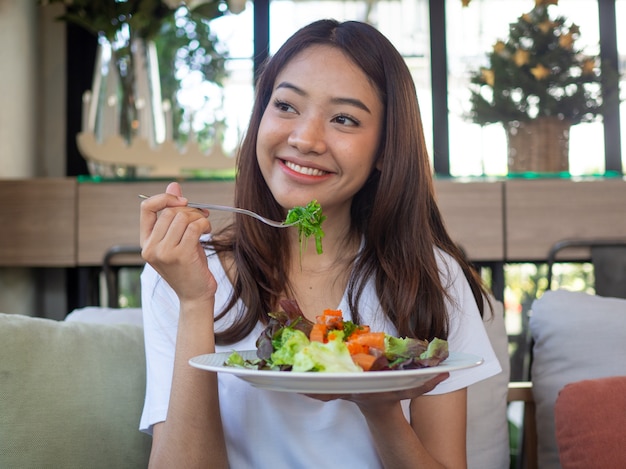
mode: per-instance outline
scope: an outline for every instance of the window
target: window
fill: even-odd
[[[229,75],[224,84],[223,101],[219,112],[223,113],[226,123],[223,146],[224,150],[227,154],[233,153],[242,139],[247,127],[254,99],[253,80],[253,51],[254,47],[253,32],[254,2],[248,2],[244,11],[237,15],[227,14],[211,22],[211,28],[226,45],[228,52],[226,67]]]
[[[621,78],[620,86],[621,92],[620,117],[621,127],[621,145],[622,167],[626,169],[626,29],[624,25],[618,24],[617,29],[617,41],[618,63],[619,71]],[[621,19],[626,19],[626,0],[616,0],[616,18]]]
[[[498,39],[506,39],[510,23],[533,7],[531,0],[474,0],[464,9],[460,0],[445,0],[448,80],[448,136],[440,137],[448,139],[451,176],[504,176],[507,171],[506,157],[507,151],[505,131],[499,123],[481,127],[471,122],[466,116],[469,110],[469,73],[487,63],[487,54]],[[273,54],[294,31],[317,18],[366,21],[374,25],[389,38],[404,56],[414,78],[421,107],[427,146],[432,158],[433,152],[433,93],[431,75],[429,4],[437,0],[386,0],[373,2],[362,0],[274,0],[269,3],[269,54]],[[212,28],[228,46],[230,56],[227,67],[230,72],[225,88],[222,112],[226,113],[227,126],[224,147],[227,152],[234,150],[246,129],[253,100],[254,2],[248,2],[245,11],[238,15],[227,15],[212,22]],[[573,126],[570,133],[570,171],[573,176],[603,174],[605,170],[604,126],[601,121]],[[592,56],[599,53],[599,23],[598,0],[570,0],[551,7],[554,14],[562,15],[580,27],[581,34],[575,45]],[[622,74],[626,71],[626,33],[618,24],[617,32]],[[618,20],[626,17],[626,0],[615,0]],[[626,102],[621,102],[621,134],[626,135]],[[626,165],[626,138],[621,138],[622,157]],[[437,158],[448,158],[444,153]]]
[[[482,127],[469,121],[466,117],[470,110],[469,97],[469,72],[488,64],[486,55],[498,39],[506,40],[509,32],[509,24],[516,21],[518,17],[530,10],[534,4],[526,0],[513,0],[505,2],[494,0],[472,0],[468,7],[463,8],[459,0],[446,0],[446,25],[449,75],[448,79],[449,93],[450,173],[454,176],[505,175],[507,171],[506,158],[507,153],[505,132],[501,124],[492,124]],[[604,170],[604,138],[602,121],[572,126],[570,134],[570,171],[571,175],[602,174]],[[589,55],[599,54],[599,28],[598,5],[596,0],[570,0],[553,7],[551,15],[561,15],[580,27],[581,34],[575,45]]]

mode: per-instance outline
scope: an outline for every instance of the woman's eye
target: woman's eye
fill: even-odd
[[[283,101],[275,100],[274,103],[274,107],[280,111],[285,112],[295,112],[294,107],[289,104]]]
[[[359,122],[355,119],[351,117],[344,115],[340,115],[333,118],[333,121],[339,124],[349,126],[358,126]]]

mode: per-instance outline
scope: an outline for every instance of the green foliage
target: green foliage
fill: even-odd
[[[218,8],[218,2],[203,5],[214,9],[210,11],[204,10],[203,14],[199,14],[197,9],[191,11],[182,8],[173,16],[164,21],[160,34],[154,38],[158,55],[162,98],[172,103],[174,109],[173,118],[174,140],[184,141],[186,136],[180,135],[180,125],[183,119],[183,111],[178,108],[176,94],[181,87],[181,83],[175,72],[181,68],[200,73],[204,81],[211,82],[222,87],[227,74],[225,65],[228,57],[228,51],[222,46],[217,37],[212,31],[207,17],[211,15],[218,18],[221,14]],[[198,141],[211,141],[220,137],[216,132],[226,124],[222,122],[213,122],[198,133]]]
[[[56,19],[76,24],[95,35],[102,34],[111,42],[115,40],[116,36],[121,29],[127,26],[139,37],[145,39],[150,39],[159,33],[162,22],[173,15],[178,6],[172,7],[166,2],[159,0],[127,0],[123,1],[113,0],[40,0],[40,4],[44,6],[48,4],[59,3],[65,5],[65,13]]]
[[[120,307],[125,308],[133,308],[141,306],[141,279],[140,279],[142,268],[131,267],[119,269],[119,294],[118,299]]]
[[[471,73],[471,108],[470,119],[481,125],[498,122],[525,121],[541,116],[556,116],[574,124],[595,120],[603,111],[603,102],[611,97],[617,97],[617,73],[605,64],[601,68],[599,58],[586,55],[575,47],[575,41],[580,35],[579,27],[562,17],[550,18],[548,5],[539,4],[528,13],[522,15],[509,28],[509,39],[497,41],[492,51],[488,55],[490,66]]]
[[[175,72],[181,68],[200,73],[203,80],[222,86],[227,75],[225,64],[228,53],[211,31],[210,21],[223,15],[227,7],[223,0],[196,1],[188,8],[183,1],[147,0],[39,0],[40,5],[59,3],[65,5],[65,13],[56,19],[75,24],[97,36],[104,36],[114,47],[115,62],[124,85],[127,89],[133,86],[131,45],[134,38],[153,41],[157,49],[162,98],[168,100],[174,108],[173,125],[175,136],[183,142],[187,136],[179,133],[182,113],[177,104],[176,94],[181,87],[181,81]],[[211,141],[222,136],[216,134],[223,127],[223,122],[219,121],[208,124],[198,135],[198,139]],[[122,114],[124,122],[130,122],[136,118]],[[126,89],[126,95],[132,94],[132,90]],[[130,128],[128,124],[120,127]]]

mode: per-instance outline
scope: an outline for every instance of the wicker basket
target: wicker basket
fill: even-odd
[[[540,117],[530,121],[518,121],[505,123],[505,129],[507,134],[508,150],[508,174],[531,172],[542,173],[556,173],[569,171],[569,140],[570,122],[554,117]]]

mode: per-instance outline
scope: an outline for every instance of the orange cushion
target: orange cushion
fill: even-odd
[[[566,385],[559,394],[555,406],[555,427],[560,459],[563,469],[594,468],[626,468],[626,376],[605,378],[579,381]]]

